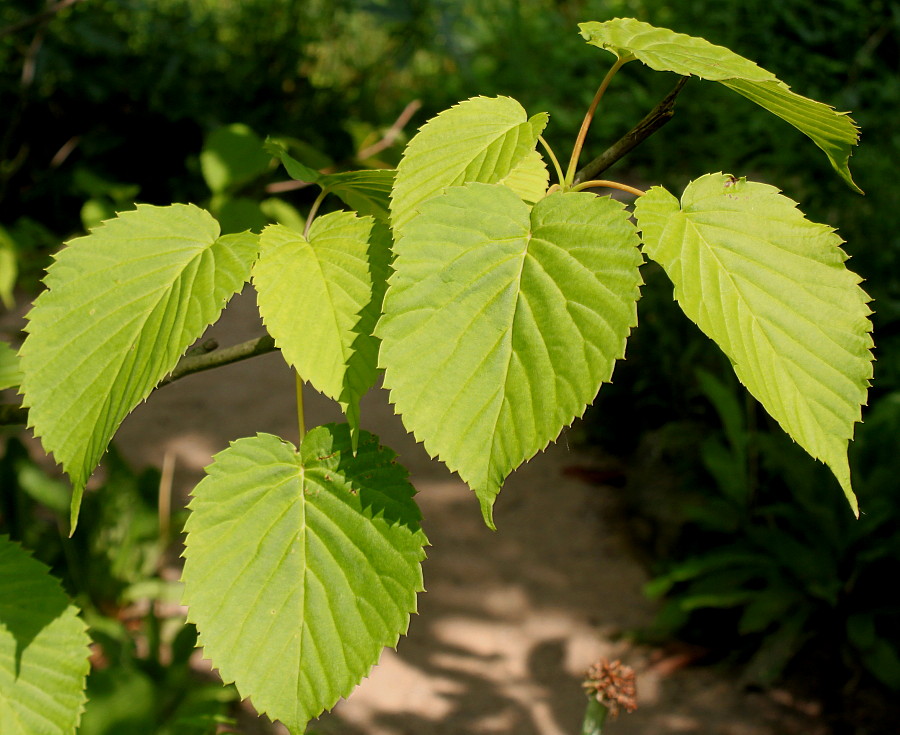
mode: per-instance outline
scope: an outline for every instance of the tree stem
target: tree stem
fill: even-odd
[[[595,697],[588,697],[588,701],[582,726],[581,735],[602,735],[603,728],[609,711],[607,707],[603,704]]]
[[[591,179],[606,170],[667,123],[674,114],[675,100],[681,90],[690,78],[682,75],[668,95],[655,106],[645,118],[603,153],[576,173],[572,182],[576,184]]]
[[[191,374],[222,366],[267,353],[276,350],[274,339],[269,334],[205,354],[195,355],[187,355],[181,359],[172,372],[156,386],[161,387],[181,378]]]
[[[273,338],[267,334],[239,344],[204,354],[197,354],[190,352],[181,358],[173,371],[156,386],[160,388],[188,375],[237,362],[253,357],[273,352],[277,349]],[[19,405],[0,404],[0,426],[27,425],[28,419],[27,409]]]

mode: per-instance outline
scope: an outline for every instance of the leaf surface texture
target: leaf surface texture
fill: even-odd
[[[653,69],[717,81],[783,119],[808,137],[824,152],[841,178],[857,192],[863,193],[853,181],[848,165],[852,148],[858,143],[859,133],[852,119],[827,105],[796,94],[773,74],[727,48],[715,45],[702,38],[685,35],[630,18],[620,18],[605,22],[591,22],[579,24],[582,35],[588,43],[611,52],[623,60],[637,59]]]
[[[90,235],[75,239],[58,254],[45,279],[46,290],[38,297],[28,317],[28,336],[20,350],[23,402],[29,409],[29,421],[47,449],[61,462],[73,485],[73,527],[83,487],[121,422],[173,368],[189,346],[216,320],[227,302],[248,278],[257,250],[257,236],[247,233],[219,237],[219,226],[207,212],[188,204],[164,207],[143,205],[97,227]]]
[[[448,187],[471,182],[495,183],[510,175],[534,151],[538,137],[548,122],[548,116],[543,113],[528,118],[526,112],[516,100],[508,97],[476,97],[457,104],[428,121],[410,142],[398,167],[391,200],[391,222],[395,237],[399,237],[427,200],[441,193]],[[535,164],[532,159],[514,175],[535,175]]]
[[[385,314],[376,331],[382,340],[380,361],[385,370],[385,384],[403,420],[432,456],[438,456],[476,491],[489,526],[493,502],[507,474],[544,447],[592,401],[602,383],[610,378],[615,360],[623,356],[629,330],[635,325],[640,282],[638,240],[627,214],[618,202],[584,193],[553,194],[530,208],[505,185],[475,184],[453,188],[426,203],[395,246],[396,258],[385,301]]]
[[[318,390],[341,404],[354,431],[359,427],[359,399],[372,385],[376,379],[378,341],[371,335],[381,310],[390,258],[390,236],[385,226],[374,223],[371,217],[360,218],[349,212],[335,212],[317,218],[311,226],[308,239],[295,230],[279,225],[267,226],[260,238],[260,257],[254,268],[253,282],[258,294],[259,309],[266,326],[288,363]]]
[[[49,575],[49,570],[6,536],[0,536],[0,731],[5,735],[74,735],[86,701],[85,683],[89,668],[89,639],[85,625],[78,616],[78,610],[69,602],[58,581]]]
[[[675,297],[684,312],[730,357],[739,379],[796,442],[832,469],[855,511],[857,506],[851,485],[847,446],[866,399],[868,382],[872,375],[872,347],[869,299],[859,285],[861,279],[846,268],[841,239],[827,226],[807,221],[794,202],[770,186],[712,173],[689,184],[680,202],[662,187],[655,187],[637,201],[635,210],[647,255],[661,264],[675,285]]]
[[[199,628],[201,645],[226,682],[234,681],[243,697],[252,697],[256,709],[285,724],[293,735],[302,735],[307,722],[350,692],[377,661],[383,646],[395,646],[416,607],[416,592],[423,588],[420,564],[427,541],[419,526],[420,515],[404,468],[394,462],[394,453],[378,445],[377,437],[364,432],[354,457],[347,425],[317,427],[305,436],[299,453],[287,442],[268,434],[238,440],[214,459],[190,504],[183,578],[190,619]]]

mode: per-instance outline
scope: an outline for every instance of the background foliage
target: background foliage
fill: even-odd
[[[604,388],[589,423],[588,437],[639,461],[649,445],[661,451],[683,482],[673,503],[682,515],[654,520],[685,531],[660,548],[653,594],[669,595],[657,628],[667,634],[707,635],[703,643],[739,651],[754,681],[771,681],[788,667],[790,657],[824,647],[839,664],[834,685],[873,680],[888,688],[900,685],[896,616],[879,581],[896,575],[900,552],[889,530],[898,524],[895,445],[900,385],[900,240],[894,173],[900,141],[894,113],[900,103],[900,8],[890,0],[746,0],[740,3],[637,0],[192,0],[86,0],[45,21],[8,34],[1,31],[37,12],[29,0],[6,0],[0,4],[0,296],[7,307],[29,300],[50,254],[64,240],[133,203],[206,203],[229,232],[274,221],[300,221],[313,196],[308,190],[278,192],[279,175],[257,147],[264,135],[277,136],[319,169],[348,164],[380,137],[414,98],[423,105],[394,146],[364,158],[366,166],[394,166],[406,136],[436,112],[472,95],[513,95],[530,110],[551,112],[555,148],[573,137],[607,63],[600,54],[584,53],[576,23],[628,15],[722,44],[758,62],[804,94],[852,112],[864,136],[850,163],[866,198],[854,196],[795,132],[717,85],[688,83],[671,123],[632,154],[612,175],[679,189],[704,171],[723,170],[778,184],[812,219],[836,225],[874,302],[878,357],[870,404],[852,459],[864,518],[854,524],[823,473],[791,459],[794,447],[739,396],[716,349],[669,306],[670,287],[661,271],[647,268],[638,328],[611,385]],[[92,547],[65,559],[54,515],[63,489],[40,477],[16,439],[4,440],[2,528],[50,566],[85,610],[108,659],[132,674],[104,677],[102,665],[91,678],[92,699],[122,687],[170,693],[153,732],[170,726],[193,640],[191,627],[153,634],[159,620],[150,611],[138,627],[163,643],[141,653],[115,613],[149,580],[156,602],[165,598],[156,563],[159,535],[152,496],[128,505],[128,530],[101,508],[86,508],[82,543]],[[675,81],[629,64],[614,82],[615,104],[602,108],[584,154],[592,158],[642,117]],[[145,485],[111,460],[109,502],[118,503]],[[224,710],[222,701],[198,693],[201,725]],[[122,722],[104,724],[88,712],[90,732],[112,732]],[[156,653],[177,650],[165,667]]]

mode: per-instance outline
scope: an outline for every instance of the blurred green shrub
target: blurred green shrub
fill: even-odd
[[[23,443],[9,436],[0,463],[0,531],[23,543],[61,579],[69,595],[77,601],[93,642],[92,670],[88,678],[88,703],[78,732],[82,735],[212,735],[227,718],[230,705],[237,700],[237,693],[211,676],[200,677],[191,659],[196,647],[196,628],[185,624],[180,605],[181,587],[176,574],[165,574],[169,542],[180,533],[184,512],[176,513],[168,529],[160,529],[160,473],[154,470],[134,473],[113,447],[104,463],[104,480],[84,497],[90,514],[72,539],[64,539],[71,490],[68,484],[47,474],[31,460]]]
[[[683,499],[683,524],[677,545],[670,557],[657,563],[660,573],[646,588],[649,595],[666,599],[653,630],[658,635],[681,635],[704,645],[737,650],[745,663],[745,678],[753,684],[772,685],[798,655],[824,663],[830,671],[822,680],[844,686],[865,670],[890,689],[900,689],[900,637],[895,624],[900,617],[900,604],[887,581],[900,575],[900,538],[894,533],[900,520],[900,460],[894,444],[900,428],[900,392],[884,396],[871,408],[852,448],[862,516],[858,521],[832,496],[830,479],[821,466],[802,461],[802,451],[776,427],[755,427],[756,406],[744,399],[736,384],[727,384],[706,371],[698,371],[699,385],[720,423],[719,429],[706,435],[698,450],[704,472],[691,479],[691,490]]]

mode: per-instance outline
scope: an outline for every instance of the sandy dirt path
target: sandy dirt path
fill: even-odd
[[[621,717],[607,728],[612,735],[695,733],[706,735],[770,735],[784,731],[766,724],[777,714],[770,699],[741,693],[733,679],[710,669],[677,669],[651,664],[651,652],[628,643],[623,633],[650,622],[655,607],[640,594],[646,574],[629,553],[627,541],[617,529],[614,494],[623,491],[588,484],[563,471],[566,467],[598,461],[578,453],[564,438],[511,476],[496,505],[497,533],[484,527],[476,498],[458,478],[428,456],[404,429],[381,390],[371,392],[362,405],[362,424],[398,453],[411,472],[431,543],[424,569],[427,592],[420,596],[419,611],[396,651],[386,650],[372,673],[347,700],[310,727],[311,731],[336,735],[426,735],[476,733],[528,735],[577,735],[586,703],[579,684],[588,665],[602,656],[621,659],[638,671],[639,711]],[[212,455],[234,439],[264,431],[297,441],[292,375],[276,353],[190,377],[158,391],[125,422],[115,442],[136,466],[161,465],[166,454],[175,459],[175,492],[183,497],[200,478]],[[257,336],[262,330],[251,291],[236,299],[210,333],[224,346]],[[340,419],[336,405],[309,390],[306,397],[308,426]]]

